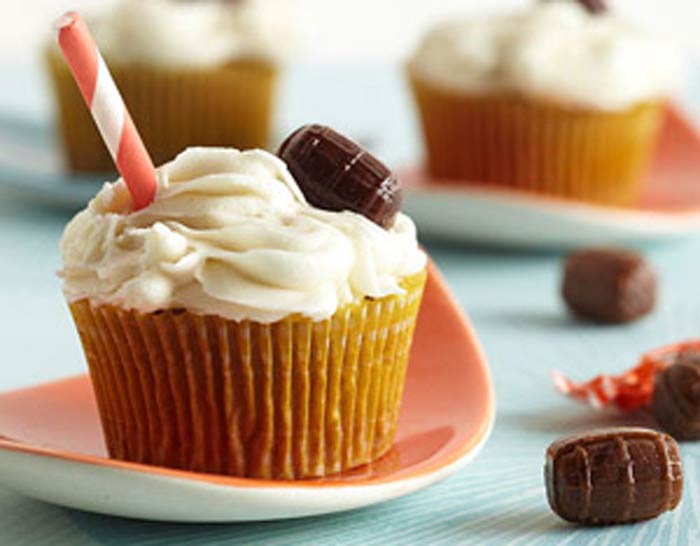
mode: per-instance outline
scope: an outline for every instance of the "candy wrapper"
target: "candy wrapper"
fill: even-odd
[[[599,375],[586,382],[577,383],[558,371],[553,371],[551,375],[557,391],[569,397],[587,404],[596,409],[601,409],[613,406],[624,412],[633,412],[650,405],[652,400],[656,376],[688,352],[700,353],[700,338],[662,347],[643,354],[637,366],[619,375]]]

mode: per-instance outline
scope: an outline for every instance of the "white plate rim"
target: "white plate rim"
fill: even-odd
[[[455,187],[434,184],[426,187],[409,188],[406,193],[405,211],[413,218],[422,234],[444,237],[454,240],[491,242],[521,247],[552,248],[611,242],[658,242],[700,233],[700,208],[674,212],[618,208],[527,194],[475,185]],[[464,219],[471,214],[471,221]]]
[[[478,456],[491,435],[495,420],[495,404],[480,439],[465,453],[447,464],[414,476],[379,482],[340,482],[337,486],[325,484],[321,487],[296,486],[293,482],[264,486],[227,485],[137,470],[66,459],[49,453],[30,452],[0,446],[0,484],[20,494],[57,505],[103,514],[144,520],[195,523],[216,523],[276,520],[328,514],[360,508],[401,497],[427,487],[445,479],[465,467]]]

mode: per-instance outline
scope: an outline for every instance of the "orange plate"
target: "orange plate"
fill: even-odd
[[[681,212],[700,212],[700,136],[685,116],[676,108],[669,108],[653,162],[645,183],[644,190],[638,210],[674,213]]]
[[[61,504],[125,516],[186,521],[227,521],[299,516],[335,511],[386,500],[431,484],[455,471],[472,459],[485,441],[493,423],[495,401],[488,368],[473,331],[454,300],[436,267],[431,263],[411,357],[401,416],[396,441],[393,450],[377,463],[329,478],[289,482],[249,479],[192,472],[120,461],[108,458],[101,432],[96,406],[88,376],[81,376],[0,395],[0,482],[33,496]],[[238,489],[286,490],[290,487],[309,490],[342,489],[341,496],[348,497],[349,489],[361,489],[366,486],[387,486],[386,495],[369,495],[364,502],[361,494],[352,502],[347,500],[338,504],[326,498],[324,507],[287,511],[277,508],[275,512],[240,516],[231,511],[227,515],[203,514],[193,517],[181,517],[158,511],[147,513],[119,506],[98,506],[71,497],[80,496],[67,490],[66,495],[44,494],[34,485],[22,487],[28,478],[23,478],[17,454],[91,466],[93,471],[106,468],[147,475]],[[3,460],[8,453],[13,455],[10,461]]]

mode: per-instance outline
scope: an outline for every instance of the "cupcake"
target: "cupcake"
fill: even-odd
[[[153,204],[135,213],[123,180],[108,185],[67,225],[61,241],[63,288],[85,351],[109,453],[113,458],[196,471],[271,479],[298,479],[325,476],[371,462],[386,454],[394,439],[412,336],[426,277],[426,257],[417,244],[414,223],[398,211],[399,187],[381,164],[364,152],[345,157],[356,145],[326,128],[312,127],[299,131],[279,152],[286,162],[266,151],[192,147],[158,169],[158,192]]]
[[[112,10],[98,17],[89,18],[90,27],[146,145],[157,164],[170,160],[189,146],[221,146],[249,149],[267,146],[269,142],[275,95],[281,58],[280,53],[288,50],[291,31],[290,15],[284,0],[242,0],[238,2],[212,1],[201,2],[168,0],[120,0]],[[59,49],[53,43],[47,50],[47,62],[56,99],[58,132],[63,145],[67,166],[74,172],[105,172],[113,170],[112,163]]]
[[[408,63],[408,72],[422,124],[427,152],[427,166],[434,180],[477,182],[614,205],[632,205],[638,197],[642,179],[656,142],[668,97],[678,86],[682,67],[675,50],[637,26],[609,12],[591,13],[575,1],[553,1],[533,4],[530,8],[515,14],[452,19],[435,27],[426,35]]]

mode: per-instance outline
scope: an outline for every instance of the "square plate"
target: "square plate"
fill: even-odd
[[[190,522],[217,522],[266,520],[324,514],[365,506],[408,494],[447,477],[473,460],[487,439],[494,421],[495,401],[489,370],[475,335],[435,266],[429,263],[429,276],[416,330],[397,436],[392,450],[376,463],[328,478],[303,481],[270,481],[192,472],[114,460],[107,456],[89,377],[81,376],[0,395],[0,485],[45,501],[99,513],[145,519]]]

